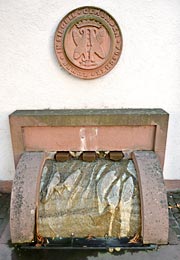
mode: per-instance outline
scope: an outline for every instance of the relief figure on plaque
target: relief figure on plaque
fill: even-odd
[[[91,26],[87,24],[87,25],[81,28],[75,27],[77,28],[72,31],[72,34],[73,40],[76,46],[74,50],[73,58],[79,61],[79,64],[87,67],[91,66],[97,66],[96,60],[99,58],[103,60],[106,56],[102,44],[104,40],[105,34],[105,29],[98,25],[96,26]]]

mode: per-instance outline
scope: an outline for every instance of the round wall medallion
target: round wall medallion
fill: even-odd
[[[85,79],[91,79],[100,77],[109,72],[116,64],[121,54],[122,46],[122,37],[120,29],[116,21],[105,11],[99,8],[93,7],[81,7],[70,12],[60,22],[56,31],[55,38],[55,51],[60,65],[65,68],[68,72],[77,77]]]

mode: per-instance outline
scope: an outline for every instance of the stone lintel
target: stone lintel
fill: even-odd
[[[12,190],[11,198],[10,217],[10,226],[12,243],[22,243],[31,242],[34,238],[35,227],[36,209],[38,201],[40,180],[42,167],[44,163],[45,159],[45,153],[41,152],[25,152],[21,157],[17,166],[14,180]]]
[[[50,110],[18,110],[10,115],[10,123],[13,118],[22,122],[25,118],[24,126],[29,126],[33,125],[40,126],[93,126],[101,125],[103,126],[110,125],[108,126],[117,125],[152,125],[152,121],[155,124],[160,125],[161,128],[166,125],[166,121],[168,120],[168,113],[162,109],[158,109],[153,109],[78,109]]]
[[[168,232],[169,228],[168,217],[168,208],[166,190],[164,184],[162,172],[157,156],[153,151],[135,151],[132,155],[138,175],[140,192],[141,202],[142,229],[143,244],[168,244]]]
[[[149,126],[155,128],[155,132],[154,137],[153,146],[150,150],[154,150],[159,157],[162,166],[163,168],[165,151],[168,120],[168,113],[161,109],[88,109],[72,110],[18,110],[13,113],[9,116],[10,121],[11,133],[14,156],[15,163],[16,165],[21,155],[26,149],[24,142],[24,131],[31,127],[53,127],[51,128],[60,127],[83,127],[104,126],[102,127],[111,126],[122,126],[129,127],[133,126],[137,127],[141,126],[145,127]],[[43,152],[43,148],[39,150]],[[137,151],[137,146],[136,149],[132,149]],[[142,147],[139,148],[142,150]]]

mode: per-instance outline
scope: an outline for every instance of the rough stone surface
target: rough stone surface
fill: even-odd
[[[39,188],[38,185],[40,182],[40,178],[41,168],[43,164],[46,155],[42,152],[25,152],[21,157],[17,167],[12,190],[11,197],[10,220],[11,238],[13,243],[21,243],[30,242],[34,238],[35,224],[35,218],[37,199],[37,192]]]
[[[126,160],[119,162],[113,162],[109,160],[99,159],[94,162],[84,162],[74,159],[64,162],[56,162],[52,160],[47,160],[44,167],[41,182],[39,207],[38,210],[38,216],[37,229],[38,233],[44,237],[69,237],[72,233],[78,237],[84,237],[90,234],[97,237],[102,237],[106,234],[113,237],[133,236],[140,233],[140,206],[139,191],[137,183],[136,174],[132,161]],[[130,162],[131,166],[131,171],[127,169]]]
[[[168,244],[168,233],[169,229],[168,216],[168,210],[167,197],[163,179],[162,171],[156,154],[152,151],[133,151],[133,157],[136,167],[139,183],[141,194],[142,223],[142,232],[143,242],[146,244],[152,243],[161,244]]]

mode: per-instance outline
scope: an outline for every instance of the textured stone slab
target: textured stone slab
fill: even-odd
[[[142,232],[143,242],[146,244],[150,243],[161,244],[168,244],[168,231],[169,227],[168,218],[168,208],[166,190],[164,184],[162,172],[157,156],[154,152],[150,151],[134,151],[133,154],[133,159],[135,163],[138,176],[139,180],[140,193],[141,197],[142,224]]]
[[[44,237],[70,237],[72,233],[77,237],[85,237],[90,234],[96,237],[103,237],[107,234],[111,237],[132,237],[136,234],[139,235],[141,227],[139,190],[137,181],[136,172],[132,160],[123,160],[119,162],[113,162],[109,160],[99,159],[94,162],[86,162],[75,159],[64,162],[56,162],[52,160],[47,160],[44,166],[42,176],[40,188],[40,200],[38,210],[37,232]]]
[[[45,158],[45,154],[42,152],[25,152],[21,157],[17,166],[16,172],[13,184],[11,199],[10,216],[10,223],[11,235],[12,243],[20,243],[31,242],[34,237],[35,225],[35,216],[38,198],[38,194],[40,181],[41,171]]]

